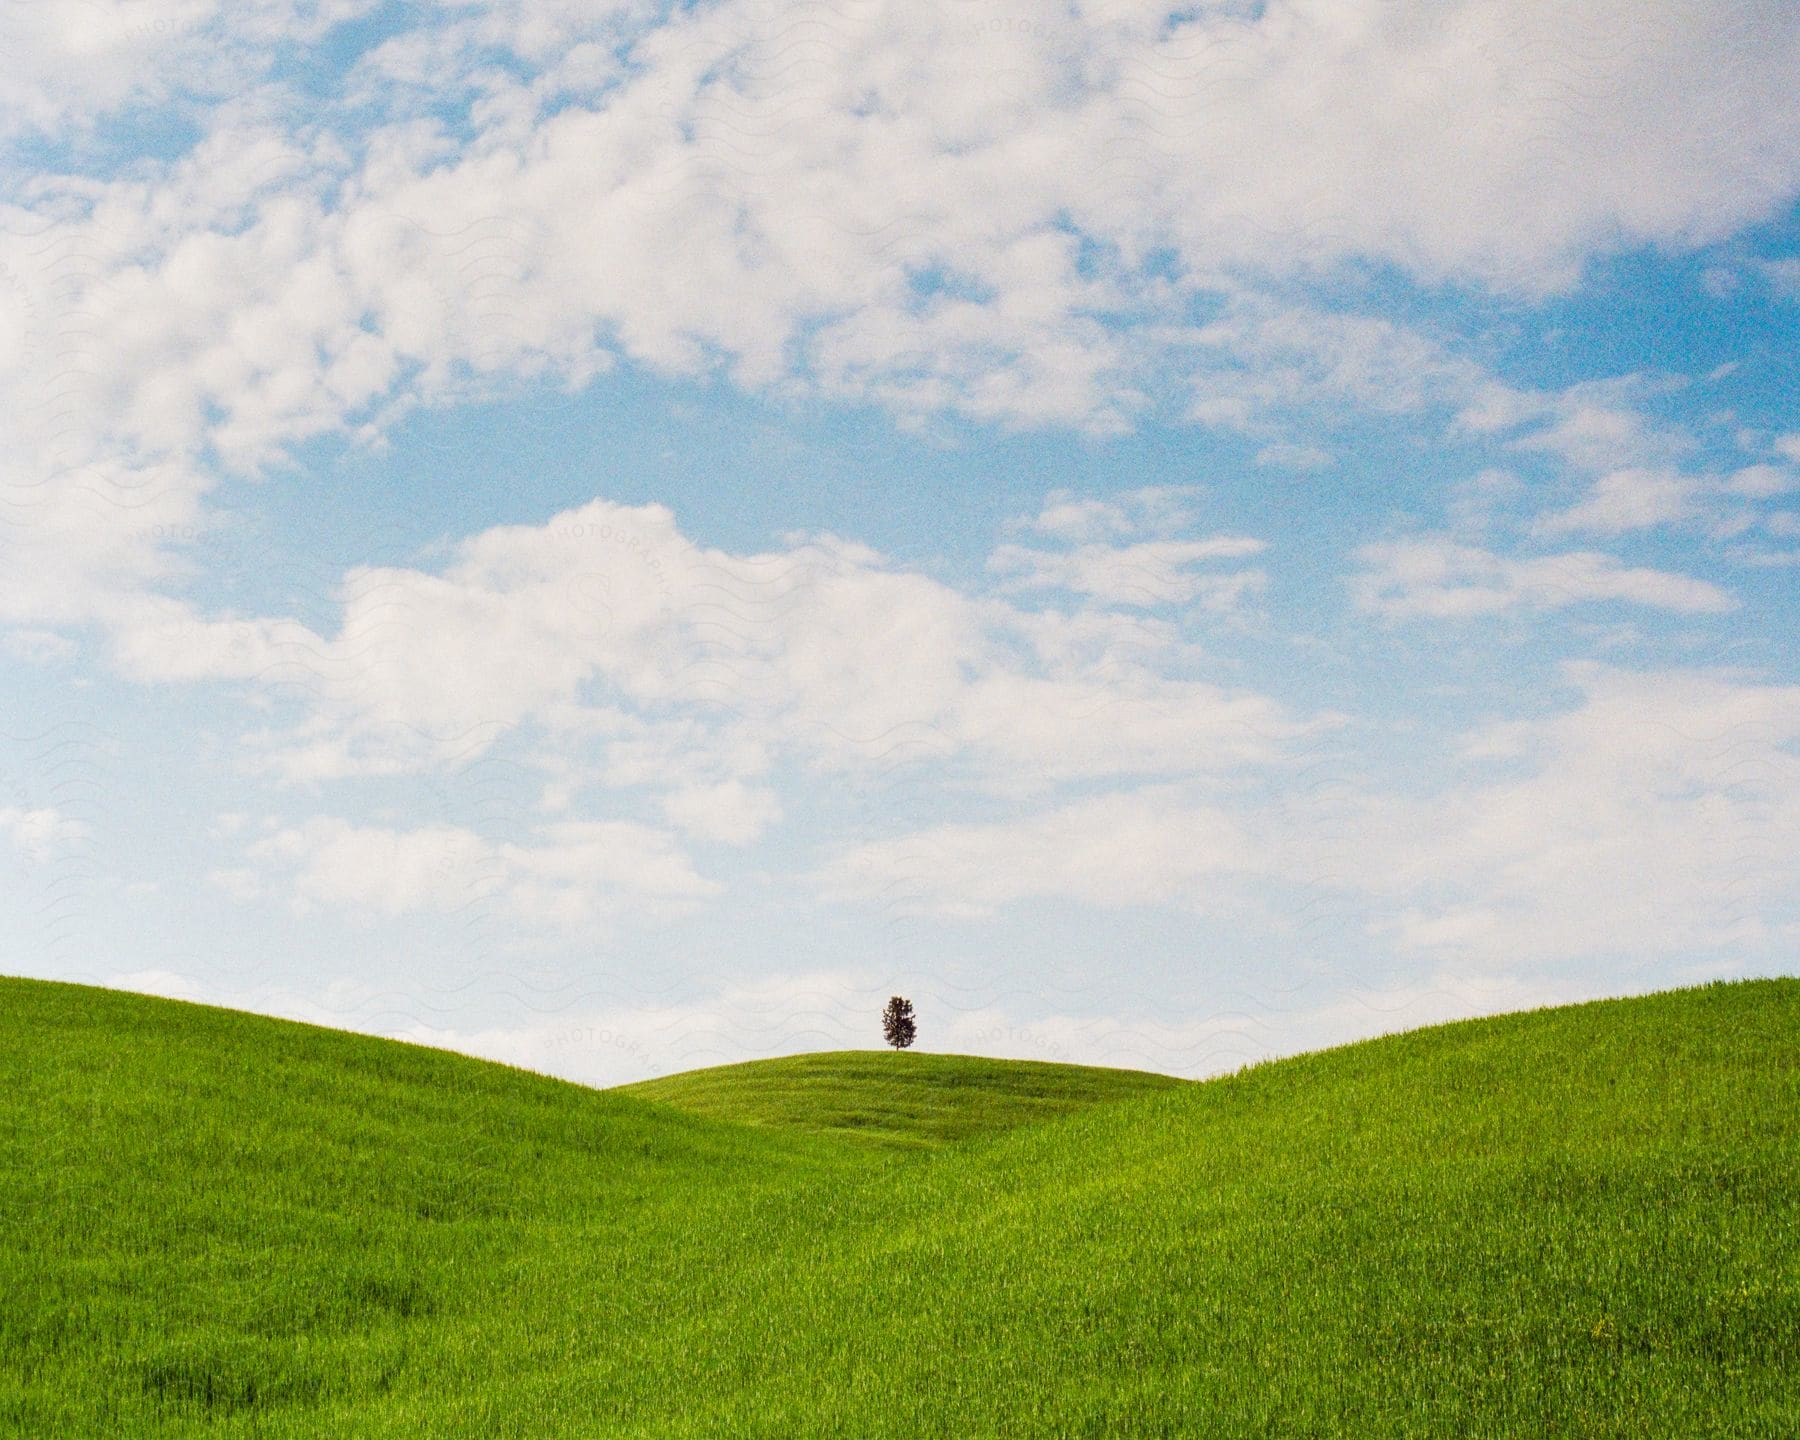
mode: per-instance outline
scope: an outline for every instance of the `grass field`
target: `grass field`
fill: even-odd
[[[1205,1085],[1062,1067],[864,1053],[735,1067],[601,1093],[458,1056],[228,1012],[72,986],[0,981],[0,1432],[19,1436],[520,1437],[602,1436],[1800,1436],[1800,981],[1759,981],[1440,1027],[1255,1068]]]
[[[820,1053],[692,1071],[626,1087],[622,1092],[711,1117],[803,1131],[893,1148],[918,1149],[969,1139],[1074,1112],[1094,1104],[1151,1094],[1184,1083],[1171,1077],[1138,1071],[951,1055],[854,1051]]]

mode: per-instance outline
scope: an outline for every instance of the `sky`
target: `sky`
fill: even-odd
[[[165,994],[426,1042],[602,1085],[755,1056],[878,1045],[886,996],[913,998],[922,1049],[1208,1073],[1443,1019],[1800,969],[1800,120],[1800,9],[1782,0],[1204,0],[1188,5],[766,0],[381,4],[366,0],[17,0],[0,11],[0,972]]]

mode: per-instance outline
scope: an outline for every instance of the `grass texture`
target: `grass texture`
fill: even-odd
[[[1185,1083],[1168,1076],[1132,1070],[907,1052],[850,1051],[819,1053],[696,1070],[622,1088],[622,1092],[715,1118],[782,1127],[902,1150],[928,1148],[1004,1131],[1109,1101],[1145,1095]]]
[[[0,979],[0,1434],[33,1437],[429,1437],[1540,1436],[1800,1436],[1800,981],[1747,982],[1431,1028],[1183,1085],[1140,1074],[915,1054],[852,1053],[749,1064],[601,1092],[446,1053],[199,1006],[66,985]]]

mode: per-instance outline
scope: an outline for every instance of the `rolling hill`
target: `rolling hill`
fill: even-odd
[[[622,1436],[1789,1436],[1800,1424],[1800,981],[1758,981],[1435,1027],[1183,1085],[1127,1073],[864,1052],[733,1067],[600,1092],[456,1055],[215,1009],[66,985],[0,979],[0,1433],[23,1436]]]
[[[711,1117],[786,1128],[892,1148],[927,1148],[1001,1132],[1105,1102],[1130,1098],[1186,1083],[1169,1076],[1130,1070],[911,1052],[851,1051],[818,1053],[695,1070],[621,1088],[621,1092]]]

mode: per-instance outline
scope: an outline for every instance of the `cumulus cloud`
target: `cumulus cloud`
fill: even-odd
[[[1019,900],[1060,898],[1106,908],[1172,906],[1200,916],[1265,912],[1277,927],[1328,901],[1340,946],[1360,931],[1409,954],[1541,973],[1568,961],[1648,964],[1674,956],[1694,966],[1717,954],[1776,946],[1795,923],[1792,858],[1800,841],[1800,689],[1707,670],[1634,671],[1582,662],[1566,670],[1579,702],[1546,717],[1493,723],[1466,736],[1459,768],[1422,775],[1410,794],[1372,788],[1348,770],[1330,785],[1299,786],[1279,801],[1154,786],[1076,801],[999,820],[929,826],[848,848],[819,873],[831,898],[897,913],[981,918]]]
[[[334,570],[325,604],[232,609],[183,585],[231,499],[317,438],[377,448],[419,407],[578,390],[616,366],[715,380],[772,397],[878,405],[911,425],[942,415],[1107,435],[1156,414],[1223,428],[1258,465],[1324,471],[1343,436],[1296,419],[1370,415],[1545,475],[1489,472],[1458,500],[1486,548],[1428,534],[1362,549],[1350,592],[1366,611],[1395,618],[1545,612],[1604,602],[1692,617],[1730,612],[1737,599],[1709,581],[1595,552],[1502,554],[1503,509],[1536,541],[1738,520],[1789,488],[1800,439],[1755,432],[1740,468],[1696,475],[1696,435],[1657,417],[1660,379],[1523,389],[1484,364],[1457,300],[1531,301],[1573,286],[1596,256],[1705,246],[1782,212],[1800,189],[1800,12],[1783,5],[1287,0],[1166,10],[1084,6],[1018,23],[895,2],[819,11],[763,0],[685,7],[523,0],[383,12],[380,38],[341,75],[324,59],[301,89],[269,80],[275,57],[364,11],[359,0],[132,0],[131,6],[44,0],[0,15],[5,134],[59,138],[45,174],[16,168],[0,218],[1,617],[15,658],[63,660],[80,626],[130,680],[228,685],[258,710],[246,765],[290,783],[449,774],[498,754],[542,770],[542,812],[519,826],[370,824],[330,817],[220,836],[219,891],[406,918],[476,903],[567,926],[702,903],[714,890],[683,847],[752,844],[785,818],[783,785],[917,773],[977,818],[907,815],[823,864],[818,880],[845,901],[974,916],[1046,896],[1210,913],[1247,886],[1306,882],[1318,869],[1242,792],[1329,722],[1224,676],[1163,606],[1237,611],[1265,586],[1256,539],[1195,533],[1196,487],[1058,495],[1009,531],[981,587],[824,535],[753,552],[702,545],[664,507],[594,504],[445,544],[437,556]],[[1787,700],[1736,680],[1586,676],[1582,709],[1508,734],[1519,775],[1362,810],[1372,924],[1416,954],[1569,956],[1644,934],[1640,911],[1696,945],[1743,932],[1774,902],[1755,867],[1696,860],[1693,885],[1632,842],[1691,857],[1700,837],[1786,837]],[[1659,750],[1632,705],[1690,735],[1748,705],[1764,787],[1742,796]],[[1331,308],[1372,302],[1371,273],[1446,299],[1427,323]],[[1553,854],[1612,888],[1618,903],[1587,908],[1527,846],[1535,806]],[[53,812],[14,808],[0,832],[28,855],[79,839]],[[162,148],[117,171],[83,117],[144,124]],[[1745,898],[1737,920],[1707,909],[1705,884]]]
[[[1203,608],[1227,612],[1267,583],[1262,570],[1237,570],[1218,575],[1195,568],[1205,563],[1257,555],[1266,548],[1264,542],[1248,537],[1223,536],[1190,541],[1155,541],[1123,546],[1085,545],[1059,552],[1014,545],[1001,546],[989,557],[988,570],[1005,577],[1006,587],[1013,590],[1058,589],[1085,595],[1106,604],[1147,607],[1198,602]]]
[[[1424,800],[1373,800],[1359,822],[1359,883],[1394,907],[1378,924],[1401,944],[1427,951],[1531,964],[1605,954],[1636,959],[1709,953],[1737,944],[1766,945],[1793,916],[1793,857],[1800,840],[1800,689],[1706,671],[1639,672],[1581,663],[1567,676],[1581,691],[1580,705],[1542,720],[1508,723],[1471,739],[1511,773],[1466,780]]]
[[[1679,524],[1698,525],[1717,537],[1739,533],[1756,523],[1755,503],[1784,495],[1796,487],[1794,473],[1786,467],[1766,463],[1743,466],[1722,476],[1685,474],[1675,470],[1630,468],[1605,472],[1594,481],[1582,498],[1567,508],[1540,515],[1531,528],[1537,536],[1582,533],[1613,535]]]
[[[1688,614],[1722,613],[1735,607],[1734,597],[1709,582],[1676,573],[1622,565],[1610,555],[1583,551],[1532,557],[1508,557],[1439,536],[1361,546],[1356,555],[1363,568],[1351,577],[1352,594],[1361,608],[1395,618],[1455,618],[1498,613],[1515,609],[1559,609],[1578,604],[1614,601]]]
[[[1550,400],[1497,382],[1482,364],[1457,354],[1441,340],[1384,316],[1330,311],[1316,305],[1277,299],[1260,292],[1239,290],[1231,295],[1220,316],[1192,333],[1191,342],[1206,360],[1193,371],[1189,415],[1204,422],[1255,430],[1269,413],[1321,404],[1349,404],[1382,414],[1409,414],[1432,410],[1454,412],[1470,429],[1508,429],[1546,413]],[[1276,443],[1263,450],[1271,463],[1299,460],[1303,467],[1314,458],[1305,447]]]
[[[1724,492],[1751,499],[1767,499],[1786,494],[1800,487],[1800,480],[1790,468],[1768,464],[1759,464],[1744,467],[1732,473],[1723,483]]]
[[[739,845],[752,842],[781,817],[782,809],[777,793],[769,787],[746,785],[743,781],[734,779],[711,785],[686,785],[667,794],[663,800],[663,812],[671,824],[699,839]]]
[[[1603,474],[1580,502],[1565,510],[1541,517],[1534,527],[1539,534],[1550,535],[1584,532],[1614,534],[1672,523],[1694,515],[1697,485],[1692,479],[1673,472],[1626,469]]]
[[[62,853],[89,833],[87,824],[62,814],[56,807],[43,806],[32,808],[9,806],[0,808],[0,833],[13,848],[29,860],[42,861]]]
[[[1225,810],[1161,787],[1076,802],[1013,822],[944,825],[855,847],[832,862],[819,878],[824,891],[835,898],[877,900],[891,912],[979,916],[1021,899],[1060,897],[1107,907],[1172,904],[1204,914],[1213,905],[1207,882],[1266,868],[1269,859]]]
[[[1267,697],[1194,678],[1189,648],[1167,628],[1113,625],[980,597],[893,564],[869,549],[826,537],[770,554],[738,555],[694,545],[665,508],[594,502],[537,526],[506,526],[463,541],[443,570],[354,570],[341,586],[342,624],[329,638],[288,620],[210,620],[173,601],[135,608],[117,636],[120,664],[141,679],[239,678],[303,704],[309,717],[264,741],[271,765],[296,780],[465,762],[523,726],[597,726],[615,738],[621,765],[645,755],[639,723],[677,726],[679,747],[634,768],[638,779],[675,789],[749,779],[779,753],[822,768],[880,767],[907,753],[961,759],[997,783],[1013,785],[1070,777],[1207,770],[1266,761],[1309,723]],[[740,790],[713,790],[713,799],[676,801],[688,824],[709,804],[739,807],[726,829],[751,828],[755,806]],[[1250,553],[1256,541],[1206,540],[1193,557]]]
[[[1078,496],[1066,490],[1052,491],[1034,517],[1017,521],[1016,527],[1062,542],[1082,542],[1151,536],[1166,537],[1189,527],[1196,518],[1201,489],[1190,486],[1149,486],[1105,498]]]
[[[383,43],[350,78],[338,124],[304,124],[293,96],[213,109],[193,151],[114,180],[40,176],[0,218],[0,269],[30,313],[0,374],[26,524],[15,615],[87,619],[100,592],[138,590],[164,573],[167,536],[197,523],[207,490],[321,432],[375,439],[407,408],[536,381],[578,387],[622,357],[651,368],[878,403],[910,416],[949,409],[1005,424],[1128,425],[1178,376],[1199,419],[1232,425],[1292,393],[1331,392],[1384,411],[1458,398],[1473,423],[1498,424],[1518,406],[1467,362],[1380,318],[1309,314],[1266,293],[1351,259],[1394,264],[1422,277],[1535,293],[1571,283],[1589,256],[1625,245],[1702,245],[1774,213],[1800,187],[1800,118],[1786,96],[1800,53],[1800,22],[1789,7],[1523,6],[1508,0],[1322,6],[1314,0],[1181,11],[1072,11],[1018,26],[903,4],[832,11],[800,38],[774,0],[730,0],[671,13],[633,5],[454,7]],[[235,10],[158,2],[175,48],[101,45],[127,8],[13,7],[23,110],[50,124],[67,76],[92,77],[69,103],[122,104],[232,34],[253,49],[320,35],[356,6],[274,3]],[[453,96],[454,117],[409,107],[408,80],[430,75]]]
[[[220,98],[254,85],[270,68],[279,44],[315,41],[337,25],[372,8],[367,0],[140,0],[37,0],[0,9],[0,51],[10,60],[0,84],[0,135],[56,133],[71,125],[86,125],[117,110],[163,103],[179,93]]]
[[[544,825],[533,843],[499,842],[456,826],[427,826],[404,829],[359,825],[323,815],[256,840],[246,851],[252,866],[217,872],[215,882],[241,899],[273,885],[302,907],[321,905],[392,917],[417,912],[456,913],[490,901],[501,903],[516,920],[531,924],[580,925],[621,912],[665,910],[715,893],[717,886],[699,876],[667,832],[624,821],[568,821]]]

